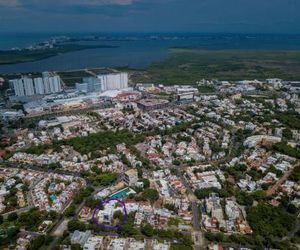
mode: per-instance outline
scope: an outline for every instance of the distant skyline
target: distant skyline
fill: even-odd
[[[0,0],[0,31],[5,32],[150,32],[181,32],[214,33],[277,33],[300,34],[300,0],[294,0],[61,0],[57,1],[49,0]]]

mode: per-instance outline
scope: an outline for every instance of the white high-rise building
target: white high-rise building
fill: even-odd
[[[120,73],[120,87],[121,89],[128,88],[128,73]]]
[[[55,83],[53,78],[51,77],[47,78],[49,79],[50,93],[55,93]]]
[[[43,72],[42,73],[42,77],[44,78],[49,77],[52,75],[47,71]]]
[[[50,93],[54,93],[61,92],[62,90],[60,82],[60,77],[58,76],[55,76],[51,77],[46,77],[45,76],[44,81],[49,82]]]
[[[47,94],[51,93],[50,86],[50,82],[48,77],[44,77],[43,79],[44,85],[44,93]]]
[[[13,86],[14,91],[16,96],[30,96],[35,94],[33,82],[31,78],[23,77],[25,78],[10,80],[10,85]]]
[[[128,73],[121,72],[123,73],[116,73],[110,74],[100,75],[96,78],[100,79],[102,85],[102,89],[103,91],[110,90],[116,90],[121,89],[128,88]]]
[[[24,77],[26,78],[22,78],[24,86],[25,91],[25,95],[27,96],[31,96],[35,94],[34,89],[33,80],[30,78]]]
[[[80,92],[85,92],[85,93],[89,92],[88,89],[88,83],[76,83],[76,90]]]
[[[47,74],[43,73],[43,78],[34,78],[34,79],[26,77],[23,77],[20,79],[9,80],[9,85],[13,88],[16,96],[31,96],[36,94],[39,95],[49,94],[53,93],[57,93],[62,91],[61,80],[60,82],[60,77],[56,75],[54,76],[49,76],[49,74]]]
[[[102,90],[102,84],[101,79],[93,77],[84,77],[83,80],[84,83],[87,83],[87,87],[86,92],[101,92]]]
[[[54,93],[61,92],[62,90],[61,84],[60,77],[56,75],[56,76],[51,77],[52,79],[54,89]]]
[[[10,80],[9,83],[12,87],[13,86],[14,91],[16,96],[25,96],[24,84],[23,83],[22,79],[13,79],[15,80]]]
[[[35,89],[35,93],[37,94],[41,94],[42,96],[45,92],[44,86],[44,82],[42,78],[35,78],[34,81]]]

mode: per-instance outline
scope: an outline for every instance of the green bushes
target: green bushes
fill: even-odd
[[[75,205],[73,204],[71,204],[65,211],[64,215],[67,217],[73,217],[75,215],[76,209]]]
[[[221,189],[216,188],[214,187],[202,189],[196,189],[195,192],[196,197],[201,200],[209,196],[209,194],[214,193],[220,194],[218,195],[221,197],[227,197],[231,195],[233,191],[231,186],[228,185]]]
[[[154,235],[154,231],[153,227],[149,224],[144,225],[141,229],[141,232],[148,237],[152,237]]]
[[[297,182],[300,180],[300,166],[296,166],[293,171],[289,178],[291,180]]]
[[[292,215],[288,214],[283,208],[279,207],[274,207],[268,204],[260,203],[255,207],[251,207],[247,212],[247,220],[255,233],[264,237],[282,237],[286,235],[293,227],[295,219]]]
[[[283,113],[280,113],[276,115],[276,119],[277,119],[288,127],[288,128],[293,129],[300,129],[300,118],[299,114],[292,112],[287,112]]]
[[[153,202],[159,199],[159,194],[157,190],[153,189],[146,189],[145,191],[144,189],[142,196],[146,199],[152,202]]]
[[[45,211],[39,211],[38,209],[34,208],[27,212],[20,214],[18,220],[21,226],[25,227],[26,230],[35,231],[37,231],[38,226],[46,219],[49,217],[47,212]]]
[[[156,236],[162,238],[172,239],[173,240],[175,239],[179,242],[175,245],[179,244],[178,245],[182,246],[182,249],[191,249],[192,243],[191,237],[176,230],[170,230],[154,229],[150,224],[147,224],[143,225],[141,230],[142,234],[148,237],[152,237]]]
[[[125,143],[129,145],[133,145],[144,140],[143,135],[137,135],[125,130],[120,131],[108,131],[91,134],[85,137],[78,137],[62,142],[62,144],[66,144],[74,147],[74,149],[82,154],[87,154],[91,152],[94,152],[98,150],[104,150],[115,146],[121,143]]]
[[[73,202],[75,203],[73,204],[81,204],[79,203],[83,202],[83,200],[91,195],[94,190],[93,188],[89,187],[85,189],[80,191],[74,198]]]
[[[134,218],[135,214],[133,213],[129,213],[127,218],[124,224],[121,229],[120,228],[117,232],[121,235],[125,237],[134,236],[139,234],[139,232],[135,227],[134,222]]]
[[[288,145],[283,142],[279,142],[281,143],[276,143],[273,147],[273,149],[277,151],[286,155],[300,159],[300,150],[299,150],[296,148],[294,148]]]
[[[107,186],[113,183],[117,180],[117,176],[118,177],[116,173],[104,172],[99,174],[90,176],[89,178],[95,187],[96,186]]]
[[[40,235],[36,237],[30,244],[29,250],[36,250],[40,249],[40,247],[44,244],[45,240],[45,236],[44,235]]]
[[[71,219],[68,223],[68,231],[70,232],[74,232],[75,230],[84,231],[86,230],[86,227],[84,223],[78,220],[74,219],[72,221]]]
[[[128,145],[134,145],[144,140],[144,135],[140,134],[134,134],[126,130],[121,131],[103,131],[96,133],[91,134],[85,137],[77,137],[67,140],[55,141],[51,144],[47,144],[35,146],[33,146],[25,150],[26,153],[36,154],[39,155],[43,153],[49,149],[53,149],[56,151],[61,151],[61,145],[66,145],[73,146],[74,149],[82,154],[87,154],[91,153],[93,156],[97,150],[106,150],[109,148],[113,149],[117,144],[124,143]]]

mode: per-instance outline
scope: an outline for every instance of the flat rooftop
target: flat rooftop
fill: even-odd
[[[168,100],[160,99],[143,99],[137,102],[140,104],[146,106],[151,106],[163,104],[168,104],[169,102]]]
[[[133,175],[137,174],[137,170],[135,169],[131,169],[127,171],[124,173],[128,175]]]

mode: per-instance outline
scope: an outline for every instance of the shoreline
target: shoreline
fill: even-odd
[[[11,65],[38,61],[46,59],[60,55],[72,52],[86,50],[90,49],[107,48],[118,48],[118,46],[108,45],[88,45],[68,44],[61,45],[57,45],[52,48],[46,49],[30,50],[26,49],[20,50],[0,50],[0,65],[2,66],[7,65]]]
[[[149,59],[149,64],[144,67],[135,67],[131,64],[118,65],[116,62],[114,65],[104,65],[100,60],[96,67],[91,62],[81,67],[71,67],[68,69],[48,69],[48,71],[65,72],[73,72],[73,78],[68,79],[68,83],[72,85],[76,81],[80,80],[81,74],[76,74],[76,72],[86,69],[101,68],[113,68],[118,70],[129,71],[133,82],[146,82],[159,83],[163,82],[168,85],[177,84],[189,84],[194,83],[203,79],[221,79],[231,81],[235,81],[243,79],[257,79],[259,80],[271,78],[278,78],[296,81],[300,80],[300,50],[284,50],[280,49],[266,50],[259,49],[255,50],[251,49],[224,49],[220,50],[196,48],[169,48],[166,57],[157,60],[155,57]],[[16,70],[12,73],[0,73],[0,76],[11,76],[20,74],[43,72],[38,70],[34,71],[29,70],[21,73]],[[83,46],[85,47],[77,50],[83,50],[91,48],[99,48],[99,46]],[[116,48],[116,46],[100,46],[100,48]],[[74,49],[71,51],[65,51],[65,53],[75,51]],[[51,54],[47,57],[54,57]],[[131,60],[130,56],[127,60]]]

